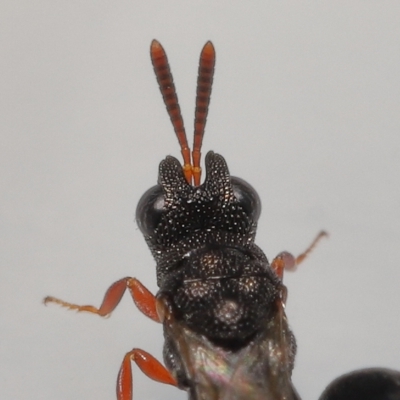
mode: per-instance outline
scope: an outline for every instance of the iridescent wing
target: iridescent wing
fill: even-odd
[[[293,366],[295,348],[294,337],[289,329],[282,305],[279,301],[273,315],[265,324],[265,328],[252,340],[246,346],[235,351],[227,350],[214,344],[203,336],[195,333],[176,320],[168,310],[168,302],[163,298],[165,306],[163,313],[165,317],[163,321],[165,338],[176,351],[182,371],[177,374],[183,374],[188,385],[185,389],[189,391],[189,400],[301,400],[291,382],[291,374]]]

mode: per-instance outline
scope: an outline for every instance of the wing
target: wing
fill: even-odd
[[[301,400],[292,384],[291,379],[295,349],[294,337],[289,329],[283,309],[278,307],[275,313],[265,324],[265,328],[252,340],[245,346],[234,351],[216,345],[203,336],[197,334],[173,318],[171,313],[163,320],[164,332],[168,349],[165,355],[166,364],[172,369],[180,382],[182,388],[188,391],[190,400]]]

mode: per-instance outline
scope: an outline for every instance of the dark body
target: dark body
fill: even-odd
[[[284,288],[281,281],[271,268],[265,255],[254,242],[261,203],[256,191],[245,181],[230,176],[226,163],[222,156],[209,152],[206,157],[206,177],[204,183],[197,187],[188,184],[183,174],[181,164],[174,157],[167,157],[159,166],[159,184],[146,192],[137,207],[137,221],[157,263],[157,278],[160,289],[157,297],[162,299],[170,310],[171,318],[164,323],[165,342],[164,357],[167,366],[177,378],[179,386],[189,391],[191,399],[297,399],[290,380],[296,348],[294,337],[288,327],[281,304]]]
[[[158,184],[144,194],[138,205],[136,215],[138,224],[157,263],[158,300],[164,305],[167,316],[163,321],[165,341],[164,348],[164,362],[177,380],[178,387],[188,391],[190,400],[301,400],[291,381],[296,349],[295,339],[289,327],[284,311],[286,289],[262,251],[254,242],[262,204],[257,193],[245,180],[230,176],[226,162],[222,156],[209,151],[206,157],[206,177],[204,183],[197,187],[187,183],[178,160],[170,156],[160,163]],[[319,400],[400,400],[400,372],[376,368],[357,371],[344,375],[330,384],[321,396]]]

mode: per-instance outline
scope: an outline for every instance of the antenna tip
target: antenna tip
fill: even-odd
[[[202,50],[202,54],[206,55],[208,57],[215,57],[215,49],[213,44],[211,41],[207,41]]]
[[[161,47],[161,45],[159,41],[155,39],[153,39],[151,43],[151,49]]]
[[[164,52],[164,50],[162,46],[158,40],[154,39],[153,39],[151,43],[150,50],[151,55],[153,56],[157,53]]]

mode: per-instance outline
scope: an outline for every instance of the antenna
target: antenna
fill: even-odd
[[[194,185],[196,186],[200,185],[201,173],[200,161],[201,157],[201,149],[205,128],[209,106],[215,67],[215,60],[216,56],[214,47],[211,41],[208,41],[203,48],[200,57],[198,74],[196,102],[194,126],[194,136],[192,156],[193,164],[192,170],[194,179]]]
[[[184,163],[183,170],[187,181],[191,184],[192,178],[192,167],[190,157],[190,149],[189,149],[184,125],[173,79],[170,69],[168,60],[164,49],[160,43],[156,40],[153,40],[151,44],[150,53],[153,66],[162,96],[165,104],[181,148],[181,152],[183,157]]]
[[[210,100],[215,64],[215,50],[213,44],[209,40],[203,47],[200,57],[198,73],[194,128],[194,136],[192,156],[193,164],[191,162],[190,150],[188,145],[187,138],[176,91],[165,50],[157,40],[153,40],[151,44],[150,53],[153,66],[162,96],[181,148],[181,152],[184,160],[183,171],[187,182],[191,185],[193,176],[195,186],[200,185],[201,173],[200,161],[201,157],[201,151]]]

